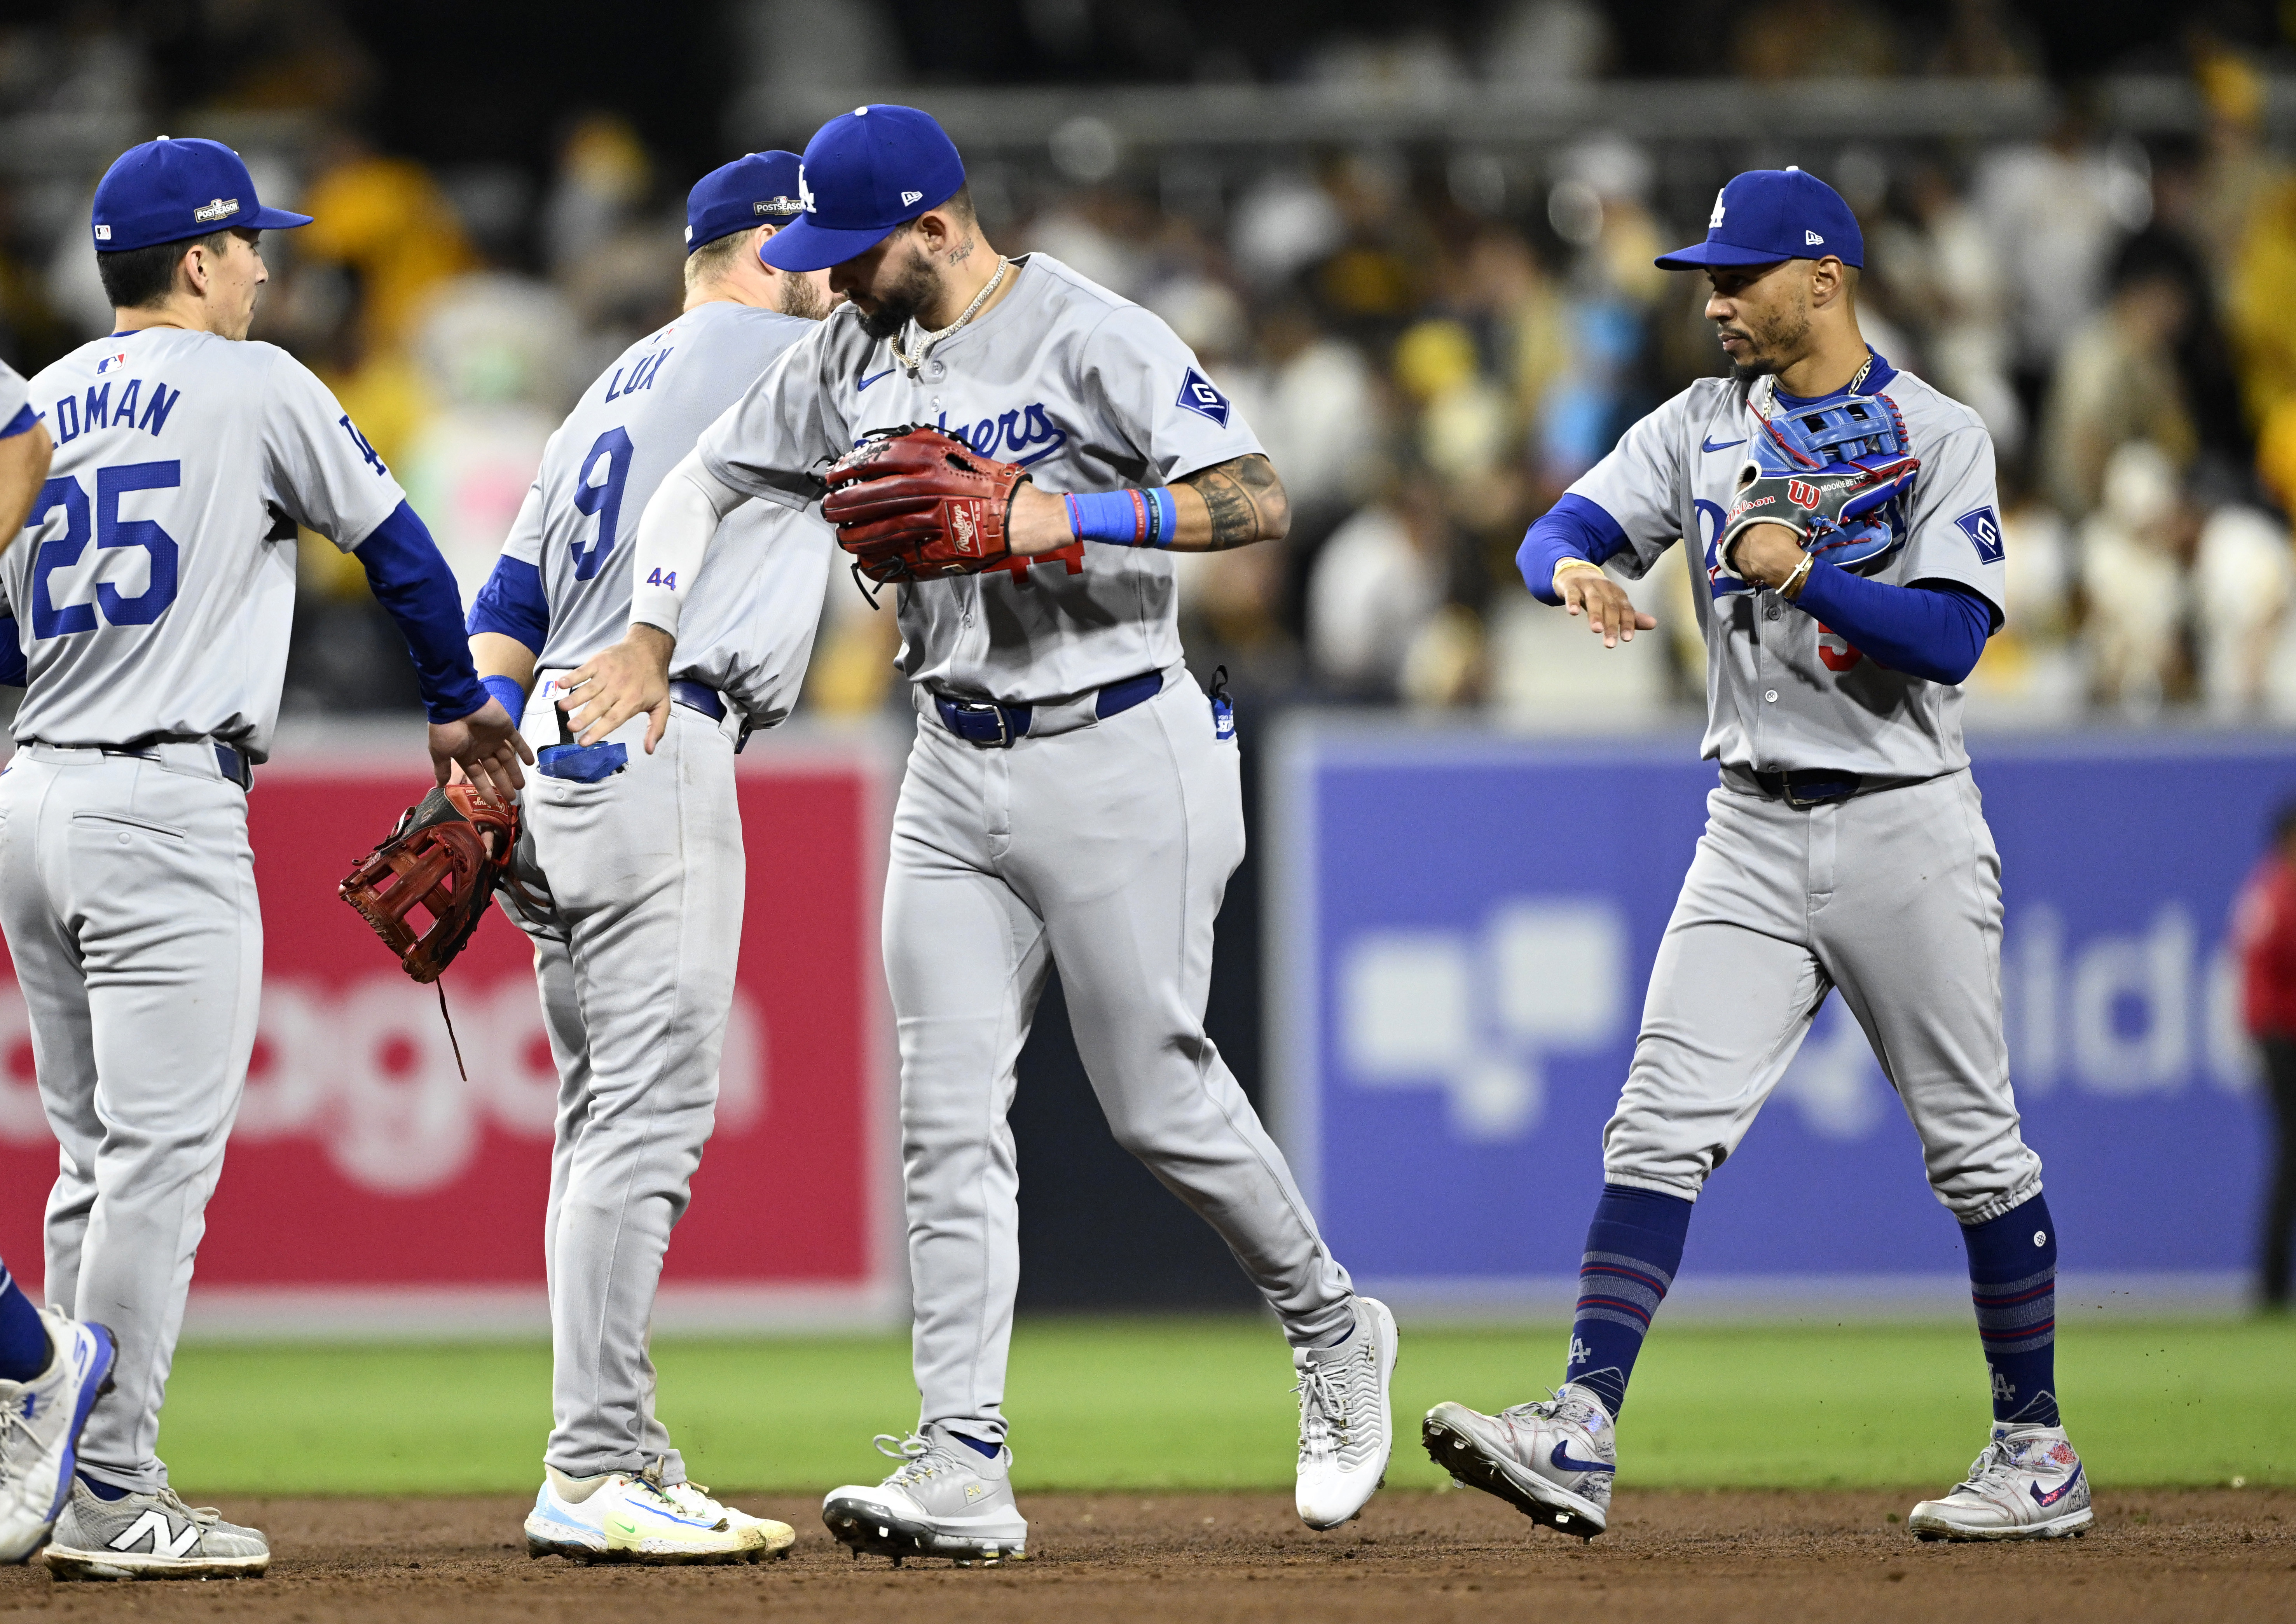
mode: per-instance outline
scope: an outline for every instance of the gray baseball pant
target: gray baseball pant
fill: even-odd
[[[1629,1077],[1603,1136],[1605,1180],[1694,1199],[1706,1178],[1736,1148],[1795,1054],[1828,991],[1839,988],[1919,1135],[1932,1191],[1964,1226],[2006,1212],[2040,1190],[2040,1160],[2021,1139],[2003,1033],[2000,863],[1972,776],[1965,771],[1804,809],[1759,795],[1731,772],[1708,798],[1709,819],[1656,957]]]
[[[1006,1432],[1002,1409],[1018,1267],[1018,1165],[1008,1119],[1016,1068],[1049,967],[1058,966],[1078,1051],[1116,1139],[1219,1233],[1299,1347],[1329,1341],[1352,1317],[1352,1284],[1327,1249],[1283,1160],[1203,1027],[1218,906],[1244,849],[1238,746],[1217,739],[1209,700],[1185,671],[1172,671],[1159,695],[1103,721],[1037,710],[1042,723],[1007,749],[980,749],[922,714],[897,806],[884,909],[883,948],[899,1044],[904,1169],[921,1418],[991,1442]]]
[[[646,1348],[663,1259],[712,1128],[743,915],[744,865],[731,741],[723,725],[676,703],[666,735],[652,757],[643,750],[644,715],[611,735],[628,748],[627,769],[591,784],[529,773],[521,802],[549,911],[541,917],[506,908],[535,942],[537,983],[561,1085],[545,1239],[554,1345],[554,1422],[545,1461],[571,1476],[636,1469],[664,1456],[666,1480],[684,1480],[685,1464],[654,1412],[656,1374]]]
[[[156,1450],[160,1410],[205,1216],[241,1097],[254,1040],[261,981],[262,931],[242,789],[221,776],[211,743],[155,744],[150,759],[31,744],[20,749],[0,779],[0,919],[27,1005],[43,1107],[62,1151],[45,1214],[45,1299],[72,1317],[104,1323],[119,1341],[113,1390],[95,1402],[78,1448],[80,1470],[129,1491],[157,1490],[168,1479]]]

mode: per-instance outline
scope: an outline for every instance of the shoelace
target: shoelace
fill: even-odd
[[[885,1480],[888,1485],[903,1486],[924,1480],[955,1463],[944,1450],[916,1433],[910,1433],[904,1437],[890,1434],[876,1434],[872,1441],[881,1455],[906,1463]]]
[[[1292,1390],[1300,1398],[1301,1416],[1300,1457],[1301,1464],[1319,1464],[1335,1456],[1335,1445],[1344,1444],[1348,1437],[1344,1390],[1319,1366],[1310,1361]]]
[[[1984,1451],[1974,1460],[1964,1482],[1956,1492],[1964,1489],[1979,1493],[1993,1490],[2014,1492],[2008,1480],[2016,1464],[2016,1451],[2005,1440],[1996,1439],[1988,1442]]]
[[[37,1444],[39,1439],[16,1404],[12,1403],[0,1412],[0,1421],[4,1421],[4,1425],[0,1425],[0,1485],[4,1485],[13,1479],[15,1472],[12,1453],[7,1447],[10,1432],[21,1432],[26,1439]],[[36,1450],[32,1458],[37,1458]]]
[[[1373,1339],[1365,1335],[1344,1361],[1328,1367],[1311,1358],[1294,1390],[1301,1403],[1301,1462],[1317,1462],[1336,1456],[1344,1468],[1359,1465],[1377,1446],[1376,1425],[1369,1424],[1377,1413],[1377,1351]],[[1366,1424],[1355,1424],[1359,1416]]]

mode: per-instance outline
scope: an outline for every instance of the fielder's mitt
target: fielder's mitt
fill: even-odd
[[[1735,575],[1731,554],[1736,537],[1755,523],[1778,523],[1794,531],[1807,552],[1860,575],[1877,570],[1903,543],[1906,526],[1900,500],[1909,490],[1921,463],[1911,455],[1902,420],[1886,396],[1840,395],[1791,409],[1751,402],[1760,424],[1753,439],[1753,458],[1742,470],[1718,554],[1726,573]]]
[[[976,455],[962,441],[930,425],[910,425],[877,434],[829,466],[822,477],[829,488],[821,510],[859,572],[878,583],[898,583],[980,572],[1007,560],[1006,520],[1013,492],[1030,477],[1023,468]]]
[[[417,982],[434,983],[475,933],[495,890],[506,883],[519,826],[515,808],[492,806],[468,783],[432,789],[417,806],[407,809],[392,833],[339,885],[339,894],[363,916]],[[418,933],[410,916],[419,906],[430,923]]]

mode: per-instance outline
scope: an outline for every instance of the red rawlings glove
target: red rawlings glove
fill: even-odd
[[[861,573],[882,584],[975,573],[1007,561],[1006,521],[1014,489],[1030,477],[1022,467],[978,455],[958,439],[931,425],[911,425],[876,435],[832,464],[822,476],[830,488],[821,509]]]

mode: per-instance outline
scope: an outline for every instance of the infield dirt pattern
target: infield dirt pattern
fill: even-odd
[[[223,1619],[256,1621],[535,1620],[608,1616],[710,1621],[930,1618],[938,1621],[1073,1620],[1222,1621],[1601,1618],[1605,1624],[1720,1620],[1986,1619],[2004,1616],[2125,1620],[2296,1620],[2296,1490],[2226,1489],[2108,1493],[2087,1538],[2007,1546],[1921,1545],[1898,1521],[1917,1495],[1868,1492],[1621,1492],[1609,1533],[1589,1545],[1542,1530],[1489,1497],[1466,1491],[1383,1493],[1358,1521],[1326,1534],[1303,1529],[1283,1495],[1046,1495],[1029,1497],[1031,1560],[990,1570],[850,1558],[822,1529],[816,1499],[726,1497],[797,1526],[800,1542],[788,1561],[753,1568],[590,1568],[526,1558],[518,1528],[529,1503],[515,1498],[230,1500],[223,1511],[266,1528],[279,1554],[267,1579],[205,1583],[53,1584],[40,1567],[0,1571],[0,1612],[69,1619]]]

